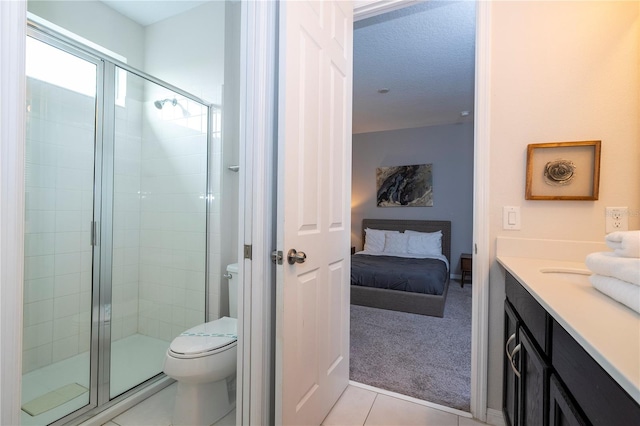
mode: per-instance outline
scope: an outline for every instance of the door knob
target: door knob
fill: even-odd
[[[287,259],[289,264],[292,265],[296,263],[304,263],[306,259],[306,254],[303,252],[298,252],[294,249],[290,249],[287,255]]]

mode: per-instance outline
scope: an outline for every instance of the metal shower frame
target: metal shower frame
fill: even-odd
[[[94,183],[93,228],[95,233],[92,238],[93,250],[91,332],[90,355],[90,395],[89,404],[56,421],[51,425],[60,425],[84,421],[146,388],[165,380],[163,387],[173,383],[161,372],[111,400],[110,393],[110,366],[111,350],[112,250],[101,250],[101,247],[113,247],[113,178],[115,131],[114,126],[108,127],[103,123],[115,123],[115,94],[113,90],[104,90],[108,87],[115,87],[116,69],[121,69],[156,84],[207,108],[206,192],[205,257],[205,301],[204,322],[209,317],[209,241],[212,181],[210,173],[213,120],[213,110],[221,111],[220,105],[208,102],[164,81],[149,75],[103,53],[56,32],[32,20],[27,20],[27,36],[31,37],[96,65],[96,114],[94,162]]]

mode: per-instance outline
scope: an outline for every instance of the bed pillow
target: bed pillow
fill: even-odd
[[[389,233],[385,235],[385,239],[384,252],[391,253],[407,253],[409,235],[402,233]]]
[[[442,235],[442,231],[440,230],[433,232],[423,232],[411,230],[405,230],[404,233],[408,234],[427,235]]]
[[[385,236],[387,233],[392,234],[399,233],[399,231],[389,231],[366,228],[365,231],[365,239],[364,250],[372,252],[383,252],[385,244]]]
[[[442,255],[442,235],[441,231],[430,233],[423,233],[412,231],[413,232],[407,231],[408,237],[407,252],[411,254],[422,255]]]

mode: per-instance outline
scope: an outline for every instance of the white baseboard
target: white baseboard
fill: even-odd
[[[468,412],[445,406],[438,404],[415,398],[394,392],[357,382],[350,380],[349,383],[350,385],[388,396],[431,408],[457,415],[461,417],[472,418],[472,415]]]
[[[502,411],[489,408],[487,408],[486,413],[486,423],[490,425],[499,426],[505,426],[504,418],[503,415]]]

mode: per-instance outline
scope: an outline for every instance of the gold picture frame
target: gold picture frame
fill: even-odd
[[[601,141],[578,141],[576,142],[562,142],[529,144],[527,148],[527,160],[525,200],[598,200],[600,165]]]

